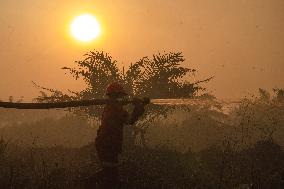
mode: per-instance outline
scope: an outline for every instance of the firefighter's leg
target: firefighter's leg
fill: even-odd
[[[107,166],[103,167],[102,174],[103,174],[102,181],[100,185],[101,188],[106,189],[116,189],[118,187],[119,181],[118,166],[116,165],[114,166]]]
[[[101,172],[99,173],[100,177],[100,186],[99,188],[105,189],[109,189],[109,188],[113,189],[117,188],[119,182],[118,165],[118,153],[116,153],[112,151],[107,151],[101,150],[103,151],[97,150],[99,159],[101,164],[102,168]]]

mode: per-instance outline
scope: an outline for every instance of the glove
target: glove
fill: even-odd
[[[133,102],[134,108],[134,109],[132,113],[131,118],[130,124],[134,124],[143,113],[145,112],[145,108],[144,108],[146,104],[148,104],[149,99],[147,102],[144,98],[143,100],[136,98],[134,98],[132,104]]]
[[[133,102],[134,107],[133,114],[138,117],[142,115],[144,113],[145,109],[144,106],[145,108],[145,103],[140,99],[134,99]]]
[[[144,97],[143,99],[135,98],[133,98],[133,102],[132,102],[134,106],[145,106],[150,103],[150,98]]]

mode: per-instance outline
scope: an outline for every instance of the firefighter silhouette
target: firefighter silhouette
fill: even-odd
[[[101,124],[97,132],[97,136],[95,142],[96,149],[98,157],[100,161],[102,168],[100,172],[100,184],[101,188],[116,188],[119,182],[118,165],[119,162],[118,159],[119,154],[122,152],[123,130],[123,126],[126,124],[134,124],[138,119],[145,111],[144,106],[147,104],[143,101],[138,99],[134,99],[133,103],[134,107],[133,111],[130,115],[126,110],[123,109],[123,105],[116,100],[128,96],[124,89],[122,85],[117,82],[114,82],[109,85],[106,90],[106,94],[110,99],[111,103],[105,105],[102,115],[101,120]]]

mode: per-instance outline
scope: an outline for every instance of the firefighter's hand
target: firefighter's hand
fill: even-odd
[[[133,102],[131,103],[135,106],[134,107],[131,117],[130,122],[129,122],[131,125],[135,123],[141,115],[145,112],[145,108],[144,108],[147,103],[144,102],[147,102],[141,99],[135,98],[133,98]]]
[[[150,103],[150,99],[146,97],[142,99],[137,98],[133,98],[133,105],[136,106],[143,106],[143,107]]]
[[[134,107],[133,114],[134,112],[135,116],[139,117],[140,116],[145,112],[145,108],[144,108],[146,104],[144,100],[137,98],[133,98],[133,103]]]
[[[144,97],[143,100],[144,105],[148,105],[150,102],[150,98],[146,97]]]

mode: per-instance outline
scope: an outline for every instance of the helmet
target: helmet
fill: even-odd
[[[117,82],[112,82],[114,83],[109,84],[106,90],[106,95],[112,95],[116,94],[114,95],[126,96],[127,94],[124,89],[122,85],[121,84]]]

